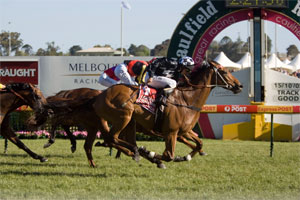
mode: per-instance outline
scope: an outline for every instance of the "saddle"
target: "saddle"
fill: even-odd
[[[173,90],[172,88],[158,89],[146,86],[140,86],[138,97],[136,101],[137,105],[138,104],[155,115],[155,120],[154,131],[160,132],[161,130],[161,126],[163,122],[163,114],[165,106],[167,106],[167,100],[168,96]]]

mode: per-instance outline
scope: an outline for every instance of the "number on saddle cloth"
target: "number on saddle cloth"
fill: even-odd
[[[136,101],[137,105],[138,104],[147,110],[154,114],[156,109],[155,100],[156,100],[157,92],[155,88],[152,88],[145,85],[145,86],[140,85],[140,88],[138,97]]]

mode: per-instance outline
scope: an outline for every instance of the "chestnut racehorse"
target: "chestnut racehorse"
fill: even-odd
[[[44,108],[47,104],[47,102],[40,90],[31,84],[29,83],[13,83],[5,85],[6,87],[0,90],[0,134],[5,138],[6,138],[29,154],[33,159],[39,159],[42,163],[48,160],[42,156],[38,155],[30,150],[17,136],[10,127],[9,122],[9,116],[8,114],[15,110],[19,107],[23,105],[29,105],[33,110],[37,116],[45,115],[48,110]]]
[[[137,98],[138,89],[137,87],[120,84],[112,86],[97,96],[93,105],[94,110],[99,117],[109,122],[112,126],[108,134],[107,142],[109,146],[115,147],[133,158],[137,157],[139,153],[144,157],[152,162],[156,163],[158,167],[165,168],[165,165],[160,161],[172,161],[175,157],[174,153],[176,144],[177,137],[186,135],[195,125],[200,115],[200,110],[205,103],[212,89],[217,86],[230,90],[235,94],[241,92],[242,86],[240,83],[231,73],[215,62],[211,61],[203,64],[191,73],[190,77],[186,77],[184,82],[178,85],[169,96],[166,103],[167,105],[164,112],[161,133],[165,141],[165,149],[162,155],[147,151],[144,147],[140,147],[137,152],[137,147],[120,138],[119,135],[128,125],[134,127],[135,120],[139,124],[146,130],[153,130],[155,124],[153,115],[135,102]],[[196,154],[202,146],[196,140],[197,148],[190,153],[189,158]],[[134,132],[135,128],[128,130]]]
[[[43,146],[46,148],[52,145],[55,141],[55,132],[56,128],[60,125],[63,127],[71,141],[71,150],[73,153],[76,149],[76,139],[70,131],[70,126],[77,126],[79,125],[86,129],[88,133],[88,135],[84,146],[90,165],[94,167],[95,165],[92,155],[92,145],[94,140],[96,136],[97,131],[103,128],[98,121],[100,120],[95,113],[93,109],[89,109],[87,105],[87,107],[81,108],[83,107],[73,108],[71,112],[67,112],[64,114],[60,114],[59,116],[53,117],[50,119],[51,127],[50,136],[48,142]],[[47,98],[48,103],[52,103],[66,99],[71,100],[80,100],[82,97],[87,98],[92,98],[100,94],[102,91],[94,89],[88,88],[77,88],[79,89],[68,90],[64,90],[59,92],[55,95]],[[195,136],[200,142],[202,145],[202,141],[192,131],[185,136],[181,136],[177,139],[195,150],[196,146],[190,143],[187,139],[193,138]],[[137,131],[148,135],[152,135],[162,137],[161,133],[157,133],[143,129],[144,128],[137,123]],[[127,134],[129,135],[124,136],[126,141],[132,143],[130,144],[136,145],[135,136]],[[200,155],[205,155],[205,153],[201,150],[199,150]],[[117,157],[119,157],[121,153],[117,153]],[[110,130],[105,130],[104,133],[109,131]]]

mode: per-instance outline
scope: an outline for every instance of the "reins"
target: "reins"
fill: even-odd
[[[216,84],[212,85],[196,85],[191,83],[189,78],[184,74],[183,75],[184,78],[187,84],[192,87],[197,89],[208,88],[217,87],[228,88],[232,88],[232,86],[228,84],[226,80],[224,78],[219,72],[217,67],[213,66],[214,72],[215,70],[216,80]],[[175,106],[188,108],[189,109],[197,111],[201,111],[201,108],[200,108],[193,106],[194,103],[196,99],[195,97],[194,100],[192,104],[192,106],[179,104],[172,102],[168,100],[166,101]],[[219,85],[217,84],[218,80],[218,76],[224,83],[226,85]],[[189,90],[177,89],[182,92],[184,91],[188,91]]]
[[[216,79],[216,83],[212,85],[200,85],[200,84],[198,85],[192,84],[189,79],[184,73],[183,76],[185,80],[188,85],[193,87],[197,89],[207,88],[216,87],[230,88],[233,86],[230,86],[224,78],[219,72],[217,67],[213,67],[213,68],[215,72]],[[218,78],[219,77],[225,85],[219,85],[217,84]]]
[[[129,99],[126,100],[121,106],[123,109],[125,107],[130,100],[132,100],[132,98],[136,95],[137,95],[140,90],[140,87],[132,93]]]
[[[26,103],[28,104],[28,101],[18,93],[14,90],[11,88],[6,88],[16,96],[18,97]]]

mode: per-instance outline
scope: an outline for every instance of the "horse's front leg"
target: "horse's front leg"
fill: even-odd
[[[1,128],[1,133],[2,135],[13,143],[21,149],[22,149],[27,153],[33,158],[35,159],[39,159],[41,163],[42,162],[46,162],[48,160],[42,156],[39,155],[31,151],[16,135],[9,126],[9,124],[8,120],[4,120],[2,125]]]
[[[191,130],[187,133],[179,137],[178,136],[178,141],[182,142],[191,148],[192,148],[192,152],[187,155],[183,157],[177,156],[176,157],[174,160],[176,162],[187,161],[189,161],[193,158],[192,157],[198,153],[202,156],[207,155],[203,150],[202,147],[203,147],[203,143],[201,139],[195,133],[195,132]],[[188,141],[188,139],[196,143],[196,146],[192,144]]]
[[[44,148],[47,148],[51,146],[55,141],[56,133],[56,129],[58,125],[55,123],[53,124],[52,124],[49,137],[48,141],[45,145],[44,143]]]
[[[165,170],[166,166],[160,161],[164,160],[163,161],[171,162],[170,161],[174,160],[175,156],[174,157],[175,151],[177,135],[177,132],[172,132],[174,133],[171,133],[165,137],[165,146],[166,146],[165,150],[162,155],[160,155],[154,152],[145,150],[145,148],[143,147],[139,148],[140,154],[145,158],[154,163],[156,163],[158,168],[164,168]]]
[[[71,151],[73,154],[76,150],[76,139],[72,132],[70,130],[70,126],[64,125],[62,126],[70,140],[71,144]]]

